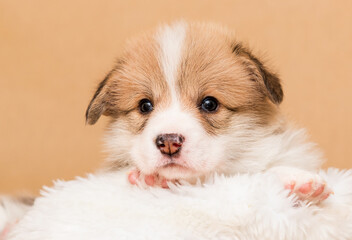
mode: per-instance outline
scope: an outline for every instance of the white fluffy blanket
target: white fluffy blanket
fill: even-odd
[[[89,175],[85,178],[79,178],[73,181],[64,182],[58,181],[53,188],[46,188],[41,197],[37,199],[34,206],[21,221],[10,235],[10,240],[57,240],[83,239],[85,240],[130,239],[244,239],[297,240],[352,239],[352,170],[346,171],[339,171],[335,169],[319,172],[335,193],[318,206],[296,206],[294,196],[287,197],[287,192],[276,178],[267,174],[241,175],[230,177],[216,176],[205,184],[201,186],[171,186],[170,190],[158,188],[139,187],[128,184],[125,172],[106,174]]]

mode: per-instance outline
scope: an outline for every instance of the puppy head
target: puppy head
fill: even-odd
[[[118,165],[133,165],[146,174],[157,173],[169,179],[187,179],[203,176],[212,172],[230,173],[238,171],[246,165],[241,159],[241,155],[273,124],[277,114],[277,105],[282,101],[283,95],[279,78],[268,70],[252,53],[242,46],[224,29],[214,25],[192,24],[178,22],[172,25],[161,27],[155,31],[130,42],[116,66],[100,84],[88,107],[86,114],[87,122],[93,125],[103,114],[111,117],[107,138],[107,146],[111,153],[109,160]]]

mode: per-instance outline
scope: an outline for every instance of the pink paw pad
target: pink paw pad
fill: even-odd
[[[311,192],[312,190],[312,182],[307,182],[309,183],[305,183],[300,186],[298,190],[299,192],[303,194],[307,194]]]
[[[325,182],[321,181],[316,181],[310,180],[310,181],[299,184],[293,181],[288,184],[285,185],[285,189],[287,189],[291,190],[289,194],[295,193],[299,200],[306,201],[313,203],[318,203],[328,198],[332,193],[332,191],[326,188],[326,186]]]
[[[147,185],[150,186],[154,186],[155,184],[155,177],[152,175],[148,175],[146,176],[145,176],[144,180]]]
[[[322,184],[322,185],[318,187],[312,195],[312,197],[316,197],[320,195],[324,192],[325,186],[325,184]]]
[[[130,172],[129,172],[127,178],[130,184],[135,185],[140,181],[143,181],[144,179],[145,184],[152,187],[156,187],[169,188],[168,184],[168,180],[164,178],[161,178],[158,174],[150,175],[142,175],[139,170],[134,170]]]
[[[128,181],[133,185],[137,184],[137,182],[140,176],[140,172],[138,171],[131,171],[128,175]]]

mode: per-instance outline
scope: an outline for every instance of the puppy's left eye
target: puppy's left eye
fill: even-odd
[[[209,96],[207,97],[205,97],[202,101],[201,106],[200,106],[203,111],[208,112],[213,112],[217,110],[218,106],[218,102],[216,98]]]
[[[151,101],[147,99],[142,99],[139,103],[139,108],[141,112],[141,113],[146,114],[152,111],[153,109],[153,105]]]

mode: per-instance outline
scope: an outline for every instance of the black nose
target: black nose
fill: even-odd
[[[161,134],[157,136],[156,140],[156,144],[157,148],[161,151],[161,153],[171,156],[175,156],[181,149],[182,145],[184,141],[184,137],[182,135],[178,134]]]

